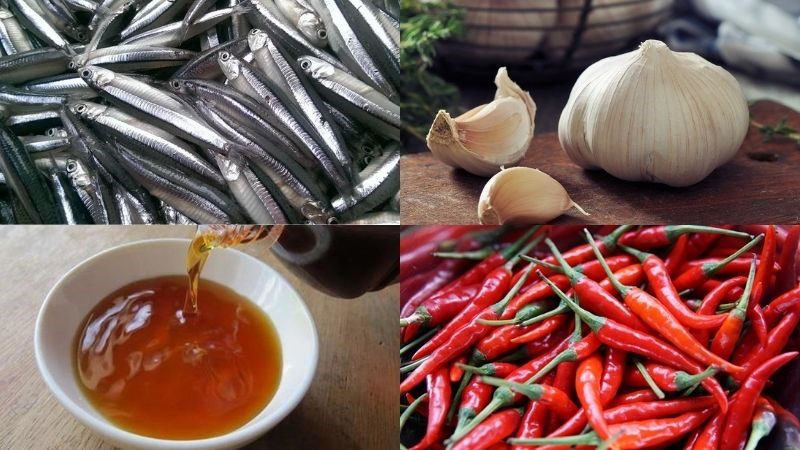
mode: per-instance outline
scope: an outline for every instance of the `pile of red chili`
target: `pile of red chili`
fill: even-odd
[[[499,449],[677,448],[711,450],[754,449],[787,412],[767,394],[772,377],[798,355],[789,344],[800,320],[800,290],[795,262],[800,236],[800,226],[705,227],[701,226],[598,227],[588,230],[576,226],[498,227],[437,227],[405,229],[401,238],[401,429],[411,417],[428,425],[407,444],[411,450],[434,449],[470,450]]]

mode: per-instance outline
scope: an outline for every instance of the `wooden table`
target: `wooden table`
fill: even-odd
[[[566,157],[555,133],[537,134],[531,145],[531,149],[519,165],[539,168],[561,182],[574,200],[592,215],[584,216],[573,210],[556,221],[562,223],[632,223],[636,224],[692,222],[701,223],[796,223],[800,217],[800,146],[786,139],[776,139],[764,144],[759,132],[752,126],[743,145],[732,161],[714,171],[708,178],[693,186],[681,189],[646,183],[635,183],[619,180],[601,171],[586,171],[579,168]],[[401,160],[401,200],[402,224],[468,224],[477,222],[477,204],[480,193],[487,180],[442,164],[428,153],[404,155]],[[751,117],[758,122],[773,124],[785,116],[793,128],[800,129],[800,113],[774,102],[762,101],[751,106]]]
[[[306,301],[318,328],[320,345],[320,359],[315,379],[305,400],[280,424],[247,449],[378,449],[399,448],[397,393],[399,367],[397,326],[399,291],[396,285],[354,300],[338,300],[317,292],[292,275],[266,249],[255,246],[241,249],[264,260],[284,275]],[[33,353],[34,324],[40,305],[49,289],[64,272],[87,257],[118,244],[149,238],[176,237],[191,237],[195,228],[174,226],[64,226],[0,226],[0,306],[3,320],[0,335],[0,449],[107,449],[111,447],[73,418],[53,397],[38,374]]]

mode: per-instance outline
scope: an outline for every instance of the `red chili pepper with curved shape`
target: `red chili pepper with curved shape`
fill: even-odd
[[[755,264],[753,261],[744,292],[740,300],[735,308],[729,312],[725,321],[715,335],[711,344],[710,350],[721,358],[729,359],[740,337],[744,322],[748,309],[748,305],[751,295],[751,290],[754,286],[756,273]]]
[[[650,287],[659,301],[680,324],[690,328],[697,329],[718,328],[726,318],[723,316],[711,316],[698,314],[690,309],[682,300],[676,287],[672,282],[670,275],[663,261],[655,255],[639,251],[629,247],[622,246],[621,248],[637,257],[641,262]],[[640,318],[644,319],[641,315],[637,314]]]
[[[521,409],[509,409],[504,411],[497,413],[489,417],[453,446],[451,450],[484,450],[512,435],[516,430],[521,420],[522,414]]]
[[[722,432],[725,424],[726,414],[719,412],[717,412],[701,431],[694,443],[693,450],[717,450],[722,439]]]
[[[651,362],[646,362],[644,366],[653,380],[660,389],[670,392],[678,392],[692,387],[698,384],[704,379],[715,375],[716,371],[711,367],[700,373],[695,375],[690,375],[683,371],[679,371],[667,366]],[[646,387],[648,384],[641,372],[633,368],[626,372],[625,379],[626,384],[637,387]]]
[[[560,314],[533,325],[525,326],[530,329],[523,334],[512,339],[511,343],[518,345],[534,341],[562,327],[568,320],[568,316],[565,314]]]
[[[758,263],[758,267],[755,276],[752,292],[751,306],[748,310],[748,313],[752,307],[760,304],[763,297],[771,288],[770,284],[773,277],[773,265],[775,261],[777,247],[775,226],[770,224],[767,228],[762,249]]]
[[[751,237],[749,234],[735,231],[723,228],[718,228],[705,226],[685,225],[667,225],[665,226],[656,226],[644,228],[640,230],[624,234],[619,240],[619,244],[646,250],[668,246],[681,235],[689,233],[696,233],[715,234],[721,236],[729,236],[747,239]]]
[[[527,384],[517,383],[498,378],[485,377],[481,377],[484,382],[499,387],[506,387],[534,401],[540,401],[548,406],[551,412],[563,420],[568,419],[578,411],[578,408],[564,391],[549,385],[543,384]]]
[[[720,237],[718,234],[695,233],[691,235],[687,244],[686,255],[685,260],[692,260],[699,257],[709,250]],[[731,229],[733,226],[723,225],[718,225],[717,228]]]
[[[742,256],[731,261],[726,265],[718,270],[714,275],[723,276],[746,276],[749,270],[749,266],[752,260],[751,256]],[[704,265],[718,263],[724,260],[724,257],[710,257],[706,258],[698,259],[684,263],[677,271],[681,274],[690,270],[696,270]],[[779,271],[781,266],[776,261],[771,269],[775,272]],[[729,255],[739,249],[734,249],[725,255]],[[709,282],[714,280],[707,280],[704,284]]]
[[[593,253],[591,247],[585,244],[581,244],[563,253],[563,259],[571,266],[575,266],[584,263],[593,259]],[[624,225],[619,227],[613,232],[606,236],[596,241],[596,244],[604,254],[612,251],[616,249],[617,242],[624,233],[632,227]],[[551,264],[556,264],[557,262],[553,256],[549,256],[542,261]],[[556,272],[546,268],[542,268],[542,273],[546,275],[551,275]]]
[[[700,366],[676,349],[657,338],[626,326],[607,318],[600,317],[589,312],[577,305],[562,292],[554,287],[558,296],[570,306],[592,330],[602,343],[670,365],[675,366],[692,374],[703,372]],[[701,384],[718,400],[721,410],[727,411],[727,397],[718,382],[713,378],[705,378]]]
[[[467,362],[467,356],[463,355],[458,358],[450,364],[449,374],[449,378],[452,383],[458,383],[461,379],[464,373],[463,369],[459,368],[459,363],[463,364]]]
[[[780,320],[782,316],[791,311],[800,312],[800,287],[797,287],[784,293],[768,304],[764,312],[764,316],[768,325],[773,326]]]
[[[481,285],[475,284],[476,285],[465,286],[455,289],[445,294],[433,296],[426,300],[410,315],[400,320],[400,326],[405,327],[404,334],[404,342],[408,342],[415,337],[419,329],[423,327],[434,327],[444,323],[451,319],[466,307],[480,290]]]
[[[610,404],[612,406],[617,406],[630,403],[645,402],[654,401],[658,400],[656,394],[650,389],[643,389],[639,390],[633,391],[617,396]]]
[[[425,435],[421,441],[409,450],[423,450],[441,439],[445,420],[452,400],[451,395],[451,385],[448,376],[448,372],[446,368],[442,368],[427,376],[428,390],[428,426]]]
[[[690,236],[689,234],[682,234],[677,240],[667,256],[664,260],[664,264],[667,271],[670,276],[674,276],[681,264],[685,261],[688,248],[688,244]]]
[[[791,312],[785,316],[777,326],[771,330],[768,336],[767,343],[764,347],[755,349],[752,354],[743,366],[746,371],[733,377],[738,381],[742,381],[768,360],[779,354],[787,344],[793,332],[800,321],[800,313]]]
[[[456,428],[460,428],[474,418],[490,401],[494,387],[486,384],[481,381],[479,377],[473,377],[465,389],[462,395],[458,410],[458,420]],[[518,366],[508,363],[492,363],[481,367],[480,375],[503,377],[507,376],[515,370]]]
[[[715,314],[718,307],[723,301],[729,298],[729,294],[736,289],[745,285],[747,280],[747,277],[735,277],[724,281],[705,295],[696,313],[700,315],[706,315]],[[693,334],[699,343],[707,343],[710,337],[710,331],[707,329],[694,330]]]
[[[404,234],[401,240],[400,269],[400,280],[402,281],[414,275],[428,271],[436,266],[441,260],[431,255],[438,250],[449,248],[455,248],[457,240],[468,233],[481,229],[475,226],[433,226],[423,228],[412,234]]]
[[[707,280],[712,277],[726,265],[740,256],[755,246],[763,239],[763,235],[760,235],[750,241],[734,253],[722,260],[716,263],[709,263],[694,267],[683,273],[674,280],[674,288],[679,292],[688,289],[692,289],[697,287]]]
[[[607,422],[603,416],[603,406],[601,398],[600,389],[603,368],[600,356],[596,354],[583,360],[579,365],[577,370],[576,379],[577,396],[587,415],[587,418],[592,427],[603,440],[609,439],[610,433]]]
[[[515,435],[518,438],[536,438],[544,435],[546,425],[549,415],[549,410],[547,406],[541,402],[531,401],[528,404],[522,418],[520,426]],[[512,446],[510,450],[528,450],[527,446]]]
[[[514,339],[518,336],[525,333],[534,328],[534,326],[525,326],[508,325],[500,327],[496,327],[490,334],[486,336],[477,343],[473,352],[472,357],[473,361],[491,361],[517,347],[520,343],[515,343]],[[526,306],[526,310],[529,314],[534,316],[545,312],[548,308],[548,302],[537,302]],[[484,322],[485,326],[488,323]]]
[[[751,422],[756,403],[770,376],[787,363],[797,356],[799,352],[788,352],[774,357],[765,362],[749,375],[744,383],[733,397],[730,406],[723,431],[724,438],[720,444],[720,450],[740,450],[744,445],[747,431]]]
[[[797,284],[796,259],[797,252],[800,241],[800,225],[792,225],[789,229],[787,236],[781,249],[779,261],[780,269],[777,273],[775,284],[775,293],[782,293],[795,288]]]

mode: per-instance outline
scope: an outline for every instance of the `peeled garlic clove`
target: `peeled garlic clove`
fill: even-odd
[[[571,199],[565,189],[559,182],[540,170],[524,167],[516,167],[501,171],[492,177],[485,186],[480,197],[478,207],[478,215],[481,224],[537,224],[549,222],[574,207],[584,214],[589,215]]]
[[[672,52],[662,41],[648,40],[636,51],[604,59],[590,66],[577,80],[559,122],[559,139],[568,156],[583,168],[601,168],[614,176],[625,180],[657,182],[673,186],[687,186],[701,181],[716,168],[728,161],[736,154],[748,130],[749,114],[746,100],[738,83],[730,73],[695,54]]]
[[[445,111],[439,111],[432,125],[427,138],[428,147],[439,160],[453,167],[460,168],[479,176],[489,176],[499,171],[501,166],[514,164],[524,157],[533,138],[536,107],[531,97],[509,78],[505,68],[500,68],[495,81],[497,91],[493,102],[479,106],[455,118]]]

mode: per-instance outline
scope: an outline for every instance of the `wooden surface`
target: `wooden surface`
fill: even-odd
[[[678,189],[661,185],[621,181],[601,171],[585,171],[573,164],[561,149],[556,133],[549,133],[536,136],[527,155],[520,165],[539,168],[561,182],[574,200],[592,215],[584,216],[573,210],[558,219],[558,223],[632,223],[636,224],[692,222],[701,223],[794,223],[800,220],[800,146],[786,139],[775,139],[765,144],[760,135],[752,126],[745,142],[734,160],[716,170],[703,181],[691,187]],[[402,224],[465,224],[477,222],[477,204],[480,193],[487,180],[442,164],[428,153],[404,155],[401,160],[401,200]],[[762,101],[751,106],[751,115],[755,121],[772,124],[786,116],[791,127],[800,129],[800,113],[774,102]]]
[[[398,448],[397,426],[398,422],[397,391],[399,369],[397,324],[399,296],[397,285],[351,300],[332,299],[305,285],[292,275],[265,249],[256,245],[241,249],[260,258],[285,275],[308,305],[318,329],[320,345],[320,359],[315,379],[307,395],[295,411],[275,428],[246,449],[383,449]],[[174,226],[106,226],[102,227],[0,226],[0,307],[3,323],[0,327],[0,429],[0,449],[105,449],[113,448],[77,422],[52,396],[39,375],[33,355],[33,333],[36,316],[47,291],[64,272],[87,257],[118,244],[149,238],[190,237],[195,228]]]

